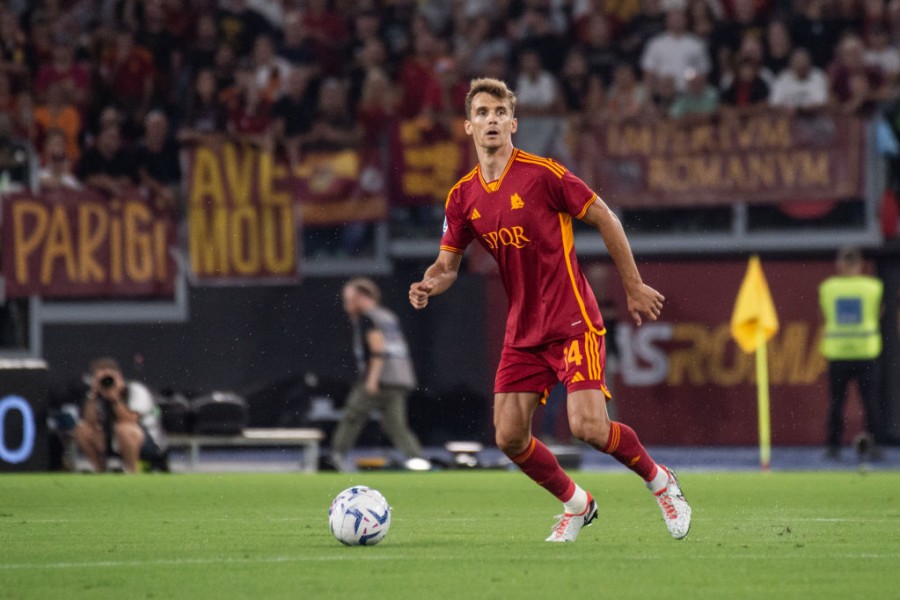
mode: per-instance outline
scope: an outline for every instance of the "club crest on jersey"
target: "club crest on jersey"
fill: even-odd
[[[501,228],[496,231],[486,233],[481,235],[491,250],[497,249],[501,246],[507,246],[519,249],[524,248],[531,240],[524,235],[524,228],[520,226],[515,226],[511,227],[505,227]]]
[[[523,200],[518,193],[514,193],[510,198],[511,204],[511,209],[516,210],[514,209],[519,209],[523,208],[525,204]]]

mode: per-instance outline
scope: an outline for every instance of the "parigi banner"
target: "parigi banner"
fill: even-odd
[[[137,194],[109,199],[88,190],[76,191],[66,190],[4,196],[2,202],[2,267],[7,297],[42,296],[48,298],[83,297],[170,297],[174,295],[176,268],[172,252],[175,241],[175,227],[170,213],[156,211],[151,203]]]
[[[830,114],[796,117],[773,111],[744,117],[724,117],[704,122],[680,123],[669,120],[599,125],[586,150],[597,155],[593,177],[602,196],[613,205],[631,208],[673,206],[719,205],[742,201],[753,203],[789,202],[795,200],[833,200],[862,196],[863,190],[864,137],[862,120],[850,116]]]

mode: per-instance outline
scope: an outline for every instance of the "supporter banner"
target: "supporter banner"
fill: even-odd
[[[286,162],[274,161],[271,153],[232,143],[196,146],[190,153],[188,184],[188,243],[192,272],[197,280],[282,280],[296,278],[298,270],[297,218],[306,226],[335,225],[347,222],[384,219],[387,211],[380,172],[362,166],[359,152],[353,151],[310,153],[292,171]]]
[[[620,320],[617,329],[620,371],[614,386],[616,411],[621,419],[634,427],[648,443],[684,445],[756,445],[757,427],[754,355],[741,352],[730,336],[729,323],[736,296],[746,265],[744,261],[656,263],[640,265],[644,280],[667,296],[661,320],[636,327],[630,321]],[[834,271],[831,261],[763,261],[782,328],[769,344],[773,445],[824,444],[826,411],[828,406],[827,363],[817,349],[822,335],[817,292],[818,284]],[[860,430],[859,402],[851,402],[851,421],[846,429],[850,437]],[[621,316],[626,314],[620,284],[611,285]]]
[[[773,112],[742,118],[723,118],[708,122],[681,124],[674,121],[658,121],[609,124],[598,127],[592,144],[588,144],[587,153],[596,152],[594,179],[602,196],[615,206],[629,207],[688,206],[728,204],[738,200],[754,203],[787,202],[797,200],[831,200],[861,196],[863,192],[863,124],[858,118],[840,115],[823,115],[812,117],[793,117]]]
[[[176,229],[169,214],[156,211],[151,204],[136,194],[110,200],[90,191],[44,191],[39,195],[21,194],[3,197],[2,218],[2,266],[7,297],[41,296],[51,298],[74,297],[170,297],[174,295],[176,269],[172,253]]]
[[[393,132],[391,148],[391,170],[392,198],[396,204],[412,206],[419,205],[443,205],[450,189],[458,180],[476,165],[471,139],[465,135],[459,124],[455,124],[453,132],[423,119],[401,121]]]

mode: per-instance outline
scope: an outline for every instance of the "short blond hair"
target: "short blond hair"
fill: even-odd
[[[380,304],[381,300],[381,292],[377,284],[372,279],[364,277],[359,277],[348,280],[345,284],[345,286],[353,289],[359,293],[370,298],[375,301],[376,304]]]
[[[471,80],[470,87],[465,99],[465,113],[467,120],[471,115],[471,110],[472,102],[475,96],[480,93],[485,93],[499,100],[509,103],[510,107],[510,112],[514,115],[517,101],[515,93],[510,89],[504,81],[492,78],[478,78]]]

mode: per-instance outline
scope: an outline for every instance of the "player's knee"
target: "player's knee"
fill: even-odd
[[[610,428],[610,423],[609,418],[581,416],[571,418],[570,426],[573,436],[582,441],[596,447],[601,448],[605,446],[608,440]]]
[[[520,432],[504,431],[498,429],[495,436],[495,440],[497,447],[509,457],[517,456],[527,449],[531,437],[529,432]]]
[[[98,433],[95,428],[81,421],[74,429],[72,435],[77,445],[81,448],[92,448],[96,446],[98,435]]]
[[[117,423],[114,430],[117,442],[121,449],[134,449],[139,448],[143,443],[144,434],[140,427],[132,423]]]

